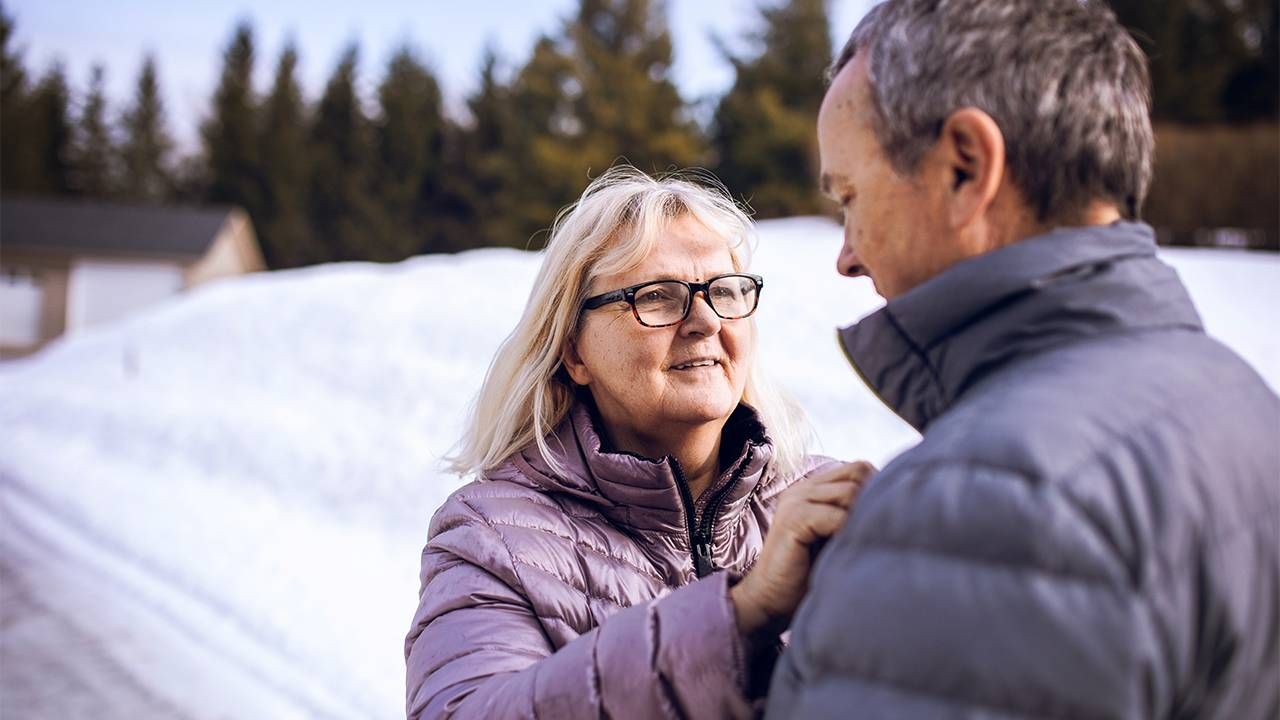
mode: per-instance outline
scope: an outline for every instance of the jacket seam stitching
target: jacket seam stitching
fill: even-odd
[[[601,520],[606,518],[602,513],[588,511],[587,515],[570,512],[566,507],[549,502],[543,502],[527,495],[514,494],[516,495],[487,495],[482,498],[474,498],[485,500],[512,500],[523,501],[533,505],[557,511],[576,519],[593,520]],[[485,482],[501,482],[499,479]],[[531,490],[532,494],[539,492]]]
[[[913,354],[917,356],[928,371],[929,376],[934,388],[938,393],[940,397],[946,398],[945,388],[941,381],[940,374],[928,354],[928,349],[917,342],[915,338],[910,335],[902,325],[892,311],[886,311],[885,316],[895,329],[905,341],[908,347],[908,354]]]
[[[582,550],[593,553],[607,559],[618,563],[660,583],[665,587],[666,583],[654,571],[645,569],[625,559],[611,554],[586,543],[579,539],[575,539],[559,533],[547,528],[495,521],[490,521],[489,525],[497,527],[508,527],[539,532],[556,537],[576,545]]]
[[[511,563],[513,576],[519,584],[519,588],[514,588],[532,606],[527,584],[521,576],[517,566],[519,562],[507,543],[505,538],[482,513],[477,510],[466,498],[458,497],[460,502],[479,517],[492,531],[508,554],[508,558]]]
[[[1137,435],[1145,431],[1150,431],[1153,427],[1166,425],[1177,420],[1176,409],[1172,405],[1161,408],[1159,416],[1152,418],[1148,416],[1117,433],[1110,433],[1111,436],[1101,443],[1092,447],[1064,471],[1050,478],[1057,485],[1064,478],[1069,478],[1076,475],[1082,470],[1099,463],[1111,456],[1111,451],[1115,448],[1135,441]]]
[[[821,457],[822,461],[816,462],[814,466],[801,473],[797,474],[788,481],[775,474],[776,478],[766,486],[763,482],[759,483],[753,491],[751,497],[753,497],[762,505],[775,498],[805,479],[811,476],[821,468],[829,466],[833,467],[842,464],[835,459],[820,455],[810,455],[809,458]]]
[[[471,648],[454,654],[438,661],[437,670],[443,669],[447,665],[476,653],[499,649],[506,655],[517,655],[538,661],[546,658],[550,655],[508,645],[504,645],[500,648],[488,647],[483,647],[479,649]],[[469,608],[459,608],[439,615],[424,627],[430,627],[431,624],[450,613]],[[435,672],[427,674],[429,676]]]
[[[974,565],[987,565],[1015,572],[1034,573],[1056,577],[1063,581],[1106,587],[1115,587],[1115,583],[1109,578],[1084,575],[1067,569],[1051,568],[1035,564],[1013,562],[975,556],[964,553],[899,542],[881,538],[873,540],[861,540],[858,544],[863,551],[880,551],[933,556],[951,561]]]
[[[604,718],[607,713],[604,702],[602,676],[600,670],[598,652],[601,640],[598,628],[591,641],[591,661],[589,679],[594,696],[597,718]]]
[[[1070,471],[1062,473],[1060,477],[1069,477],[1099,464],[1111,457],[1110,451],[1119,446],[1130,446],[1138,442],[1136,435],[1155,426],[1176,423],[1179,419],[1174,408],[1169,407],[1159,418],[1140,425],[1135,425],[1122,434],[1110,439],[1093,453],[1071,466]],[[1232,520],[1210,533],[1198,532],[1200,540],[1213,552],[1220,551],[1221,546],[1235,540],[1237,536],[1255,528],[1258,517],[1275,513],[1276,507],[1270,505]],[[1155,562],[1155,572],[1152,577],[1142,579],[1138,587],[1148,588],[1154,585],[1162,586],[1169,581],[1176,580],[1186,569],[1190,559],[1183,557],[1172,563]],[[1076,496],[1072,485],[1056,479],[1050,482],[1060,496],[1079,513],[1087,519],[1089,515],[1084,500]],[[1093,532],[1098,532],[1090,521],[1086,523]]]
[[[1102,585],[1114,585],[1112,578],[1086,575],[1064,568],[1051,568],[1041,564],[1011,562],[902,542],[872,535],[871,539],[861,541],[865,547],[895,549],[905,552],[914,551],[977,564],[999,565],[1014,570],[1033,571],[1065,579]],[[952,460],[942,459],[928,461],[902,468],[898,473],[917,477],[931,471],[942,470],[982,469],[996,471],[1004,475],[1006,482],[1016,480],[1028,485],[1036,483],[1036,476],[1026,470],[979,460]],[[1045,489],[1059,497],[1077,513],[1083,512],[1078,503],[1065,492],[1066,486],[1047,478],[1043,483]],[[1091,522],[1085,522],[1089,532],[1096,533]]]
[[[571,582],[559,574],[539,565],[520,558],[512,558],[513,563],[520,564],[545,574],[557,580],[566,586],[580,593],[586,598],[606,602],[624,609],[632,606],[623,603],[619,600],[595,594],[586,589],[585,586],[581,587]]]
[[[1011,713],[1021,717],[1079,718],[1073,713],[1059,714],[1050,714],[1040,710],[1034,711],[1008,703],[1003,703],[986,698],[977,698],[935,689],[928,688],[899,679],[880,676],[859,667],[850,667],[849,672],[866,682],[888,686],[905,693],[936,698],[946,702],[959,703],[973,707],[986,708],[1004,713]]]
[[[673,687],[671,680],[661,668],[661,637],[660,614],[655,604],[651,603],[646,609],[646,630],[649,638],[650,648],[648,660],[649,668],[655,680],[657,698],[660,702],[669,717],[683,718],[688,716],[681,707]]]

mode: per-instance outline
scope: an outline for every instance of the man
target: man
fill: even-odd
[[[845,212],[845,241],[837,265],[845,276],[869,275],[888,305],[840,334],[851,363],[886,403],[923,433],[923,440],[867,483],[848,521],[822,552],[770,690],[768,717],[1179,717],[1274,718],[1280,714],[1280,398],[1233,352],[1207,336],[1178,276],[1157,258],[1152,230],[1136,220],[1150,180],[1153,142],[1148,116],[1148,80],[1143,55],[1103,3],[1086,0],[888,0],[861,22],[838,61],[818,122],[824,188]]]

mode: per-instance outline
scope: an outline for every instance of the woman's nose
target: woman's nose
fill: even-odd
[[[680,333],[685,334],[699,334],[707,336],[714,335],[721,329],[721,318],[713,311],[705,291],[699,291],[690,299],[691,305],[688,314],[680,326]]]

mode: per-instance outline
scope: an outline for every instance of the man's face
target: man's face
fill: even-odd
[[[838,272],[851,278],[867,274],[880,294],[891,300],[946,268],[947,242],[943,190],[927,180],[938,173],[920,173],[913,179],[898,174],[883,153],[872,126],[873,109],[865,55],[860,53],[840,71],[824,99],[817,122],[824,193],[841,206],[844,218],[844,242],[837,261]]]

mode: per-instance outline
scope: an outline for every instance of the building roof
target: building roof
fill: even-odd
[[[44,254],[129,256],[192,260],[202,257],[220,232],[234,208],[229,206],[189,207],[125,205],[94,201],[25,197],[0,197],[0,253],[19,250]]]

